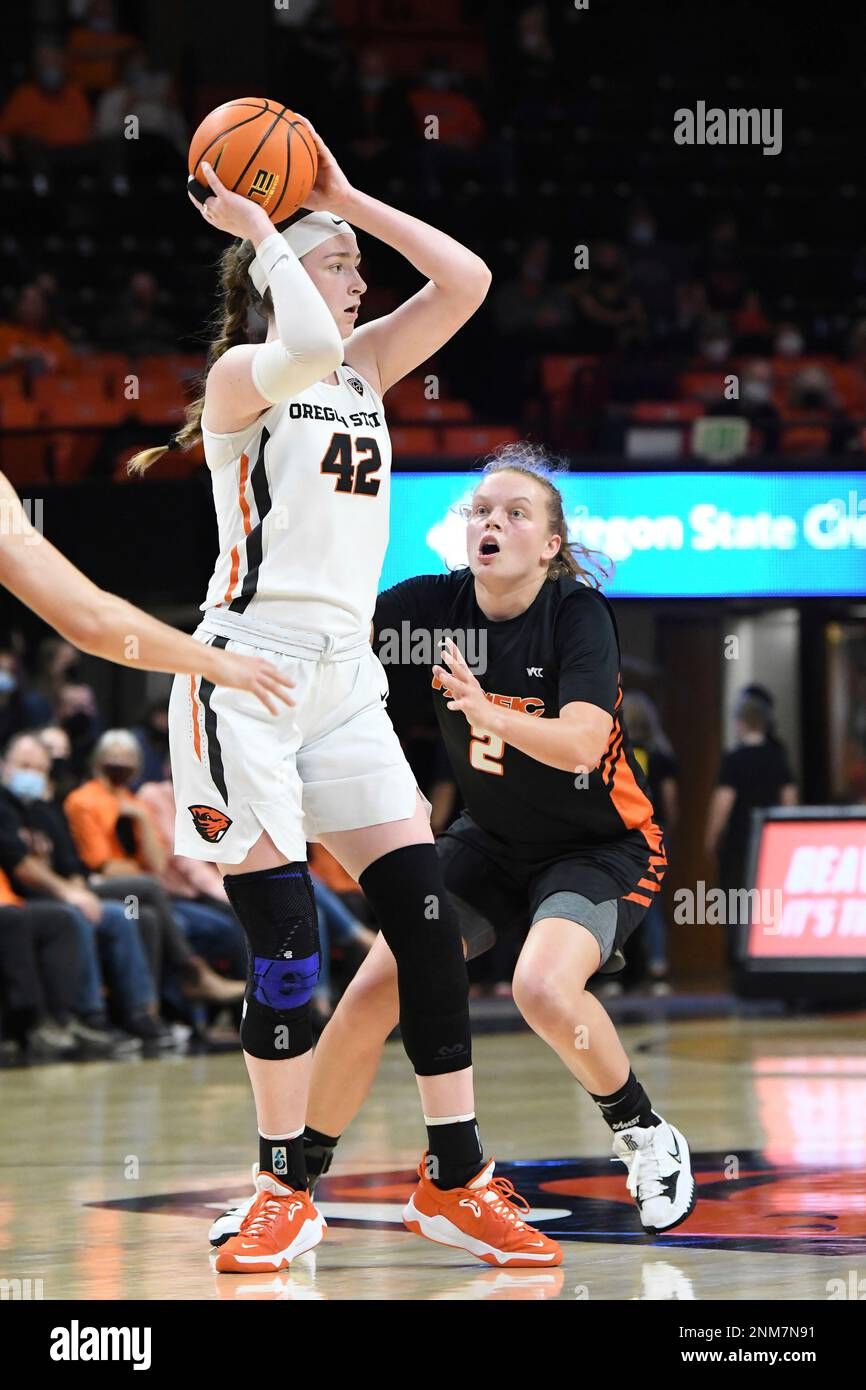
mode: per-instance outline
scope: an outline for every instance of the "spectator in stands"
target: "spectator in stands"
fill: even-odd
[[[113,0],[90,0],[80,23],[71,28],[67,41],[66,56],[71,77],[87,92],[94,95],[106,91],[118,82],[123,63],[128,54],[137,47],[139,41],[135,36],[121,31],[118,27]]]
[[[170,320],[159,312],[160,292],[155,278],[149,271],[136,271],[131,277],[128,285],[115,306],[102,320],[97,331],[97,338],[104,348],[133,355],[171,351],[176,346],[177,332]]]
[[[641,201],[633,207],[627,226],[627,235],[632,286],[644,307],[649,325],[654,337],[665,339],[673,332],[676,319],[675,293],[680,257],[677,249],[659,241],[656,218],[647,204]]]
[[[63,803],[79,855],[90,872],[90,884],[100,896],[130,896],[152,909],[158,925],[158,935],[146,934],[146,944],[154,977],[162,983],[164,996],[163,965],[171,975],[172,999],[176,998],[175,983],[181,983],[185,996],[221,1003],[235,1003],[244,992],[245,980],[226,980],[215,972],[205,958],[191,950],[170,899],[159,881],[167,866],[169,856],[144,801],[130,789],[138,775],[141,757],[137,740],[127,729],[106,730],[96,745],[92,760],[93,776],[69,794]]]
[[[58,1060],[79,1054],[79,1042],[69,1027],[76,1001],[77,981],[82,970],[75,932],[70,929],[69,915],[62,906],[48,903],[28,904],[13,889],[6,873],[0,868],[0,1023],[3,1037],[30,1060]]]
[[[41,43],[34,51],[32,76],[13,89],[0,115],[0,159],[8,163],[14,161],[26,166],[33,173],[35,191],[43,195],[48,192],[48,174],[55,165],[76,162],[78,154],[84,150],[91,134],[92,116],[88,102],[80,86],[68,76],[63,52],[49,44]]]
[[[45,293],[33,282],[21,288],[16,301],[13,319],[0,323],[0,372],[16,371],[22,374],[32,375],[63,370],[73,363],[74,355],[71,345],[51,319]]]
[[[0,650],[0,747],[4,746],[13,735],[22,730],[33,727],[41,722],[43,715],[41,698],[28,688],[24,677],[22,664],[18,653],[10,646],[2,646]]]
[[[88,761],[97,738],[103,727],[94,690],[84,679],[84,665],[81,652],[64,639],[52,634],[41,641],[37,650],[36,669],[31,696],[33,712],[29,727],[56,722],[61,725],[68,737],[70,745],[68,754],[72,773],[80,779],[88,769]]]
[[[735,310],[730,317],[730,322],[735,341],[736,351],[740,353],[761,353],[769,350],[772,332],[772,326],[764,310],[759,292],[751,288],[745,293],[741,307]]]
[[[138,741],[141,752],[140,774],[133,787],[136,791],[142,784],[152,782],[161,783],[170,772],[167,763],[169,753],[168,710],[165,698],[159,698],[150,702],[145,710],[142,721],[131,730]]]
[[[392,77],[384,51],[368,44],[360,52],[345,92],[341,94],[340,107],[341,138],[349,157],[345,163],[350,178],[354,167],[358,177],[368,182],[408,175],[407,153],[413,132],[414,117],[402,84]]]
[[[6,748],[0,772],[0,865],[18,894],[29,900],[48,900],[62,905],[67,914],[67,928],[75,941],[78,959],[71,1015],[65,1024],[76,1040],[88,1048],[110,1053],[127,1042],[110,1028],[104,1006],[102,963],[124,1034],[160,1043],[167,1031],[156,1015],[155,988],[136,922],[127,918],[121,901],[103,902],[91,891],[62,815],[50,801],[50,752],[34,733],[15,735]]]
[[[501,286],[493,296],[492,311],[497,331],[507,337],[530,337],[537,350],[553,350],[570,347],[573,342],[574,306],[563,286],[549,282],[551,243],[548,237],[535,237],[522,254],[518,275]]]
[[[796,323],[788,321],[779,324],[776,329],[774,337],[773,350],[775,356],[782,359],[787,364],[797,364],[802,359],[805,345],[805,340],[802,332]]]
[[[61,806],[66,797],[79,782],[72,765],[71,745],[68,733],[59,725],[47,725],[39,728],[36,734],[49,752],[51,759],[49,776],[52,790],[52,798],[55,803]]]
[[[439,196],[453,176],[478,177],[486,161],[480,152],[486,133],[486,125],[477,104],[461,87],[461,80],[446,54],[433,54],[428,57],[423,74],[408,90],[408,101],[414,114],[421,166],[430,196]]]
[[[785,749],[778,741],[767,739],[771,718],[765,701],[751,697],[739,700],[735,716],[736,746],[723,755],[716,787],[709,806],[705,837],[705,848],[708,856],[718,856],[718,884],[726,893],[747,887],[747,860],[751,829],[751,811],[756,808],[797,804],[797,791]],[[730,931],[728,937],[729,962],[733,963],[734,932]]]
[[[170,74],[152,67],[144,45],[136,45],[125,57],[120,81],[104,91],[97,106],[93,133],[102,143],[106,164],[116,193],[128,192],[129,160],[134,156],[136,171],[146,166],[162,170],[179,160],[186,161],[189,134],[184,116],[178,105]],[[133,113],[138,123],[136,141],[126,139],[126,122]]]
[[[743,264],[743,255],[739,242],[739,229],[736,221],[731,215],[723,215],[711,228],[707,246],[701,259],[699,276],[706,289],[707,301],[710,311],[727,314],[741,307],[748,284]]]
[[[616,351],[633,347],[644,339],[647,331],[646,316],[641,302],[631,287],[628,272],[619,248],[611,241],[602,241],[590,248],[590,270],[577,273],[572,286],[572,292],[582,321],[578,327],[582,349],[586,351]]]
[[[759,438],[757,452],[768,453],[778,452],[780,441],[781,419],[780,413],[774,401],[774,377],[772,363],[761,360],[752,360],[743,370],[740,383],[740,401],[731,403],[733,413],[746,417]]]

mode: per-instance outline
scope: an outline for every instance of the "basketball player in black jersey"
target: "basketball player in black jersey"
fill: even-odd
[[[648,1232],[669,1231],[688,1218],[696,1199],[686,1138],[653,1110],[602,1004],[585,986],[598,971],[622,968],[624,945],[659,890],[667,862],[662,837],[621,717],[620,650],[614,613],[568,542],[562,500],[538,449],[519,444],[500,451],[484,470],[467,512],[467,566],[445,576],[421,576],[380,594],[374,623],[376,642],[392,686],[406,681],[418,702],[431,696],[465,809],[436,843],[449,891],[458,909],[468,956],[479,954],[516,920],[528,931],[514,975],[513,996],[528,1024],[552,1047],[597,1105],[613,1133],[613,1152],[628,1168],[627,1184]],[[383,1044],[398,1019],[396,966],[381,936],[338,1005],[315,1050],[306,1135],[310,1183],[329,1166],[337,1138],[357,1112],[374,1078]],[[441,665],[396,665],[384,645],[408,630],[404,658],[416,634],[447,630],[472,635],[485,663],[476,679],[454,642],[446,640]]]

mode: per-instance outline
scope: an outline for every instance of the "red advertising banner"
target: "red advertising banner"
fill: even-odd
[[[752,900],[759,908],[752,913],[747,955],[751,957],[866,957],[866,820],[823,820],[765,821],[759,848]]]

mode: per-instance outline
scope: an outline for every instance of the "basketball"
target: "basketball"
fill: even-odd
[[[208,162],[226,188],[260,204],[275,224],[287,218],[302,205],[315,181],[317,170],[317,154],[315,144],[308,130],[285,104],[264,98],[241,98],[220,105],[208,114],[196,130],[189,147],[188,172],[203,187],[208,186],[199,168],[203,159]]]

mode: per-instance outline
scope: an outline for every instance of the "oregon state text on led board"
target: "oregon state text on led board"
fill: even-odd
[[[855,595],[866,593],[866,473],[569,473],[559,477],[570,537],[616,562],[613,579],[604,586],[610,594],[626,597],[689,597]],[[441,572],[465,563],[465,520],[459,509],[478,482],[477,472],[439,474],[395,474],[392,533],[381,588],[414,574]]]

